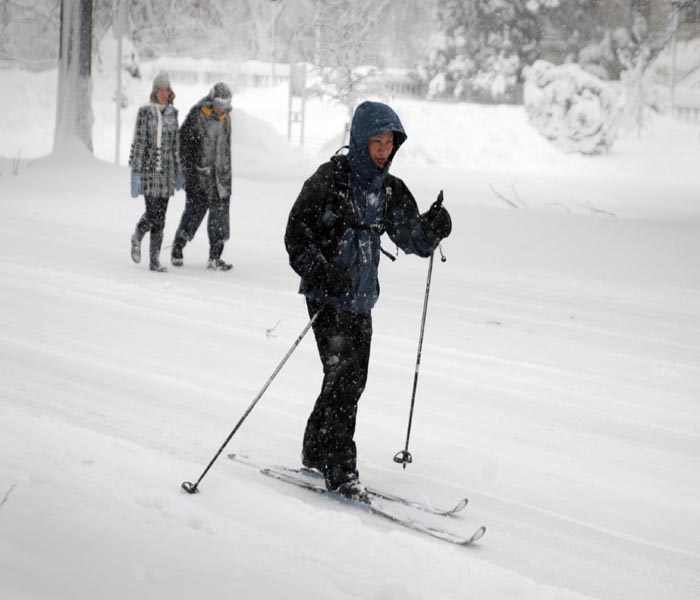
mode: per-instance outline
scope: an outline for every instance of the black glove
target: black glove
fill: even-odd
[[[449,213],[443,205],[443,192],[441,191],[438,196],[438,199],[433,203],[428,211],[423,215],[436,238],[443,239],[450,235],[452,228],[452,221]]]
[[[346,272],[336,268],[328,263],[320,252],[304,275],[304,279],[315,287],[323,290],[328,298],[336,301],[342,296],[351,289],[352,283],[350,275]]]
[[[329,265],[324,290],[329,298],[337,301],[340,298],[351,289],[352,281],[348,273],[340,270]]]

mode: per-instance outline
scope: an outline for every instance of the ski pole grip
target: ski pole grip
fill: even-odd
[[[443,194],[443,190],[440,190],[436,201],[434,204],[434,205],[436,208],[441,206],[443,202],[444,198]]]

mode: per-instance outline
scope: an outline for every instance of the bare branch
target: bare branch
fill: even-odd
[[[0,508],[5,504],[9,497],[11,493],[15,488],[18,484],[12,484],[5,494],[3,498],[0,502]]]
[[[603,209],[599,209],[595,207],[592,203],[588,202],[584,203],[574,201],[574,203],[587,209],[593,214],[602,214],[613,217],[617,217],[616,214]]]
[[[266,335],[268,338],[272,337],[276,337],[275,330],[280,323],[282,321],[278,320],[273,327],[269,328],[266,329]]]
[[[572,213],[573,212],[570,207],[562,203],[558,202],[550,202],[545,205],[563,209],[564,210],[570,213]]]
[[[515,197],[522,206],[527,207],[528,207],[527,203],[525,203],[519,195],[515,187],[516,180],[514,180],[512,185],[511,186],[511,190],[512,190]]]
[[[508,204],[512,207],[517,209],[520,208],[518,205],[501,194],[495,189],[493,185],[489,183],[489,186],[496,196]]]

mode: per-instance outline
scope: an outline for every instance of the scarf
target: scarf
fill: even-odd
[[[163,112],[167,107],[167,105],[162,105],[155,103],[151,103],[151,105],[155,110],[157,118],[156,145],[156,171],[160,173],[161,169],[162,143]]]

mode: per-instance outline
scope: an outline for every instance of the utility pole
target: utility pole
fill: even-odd
[[[275,86],[276,72],[276,31],[277,21],[283,8],[283,0],[270,0],[273,4],[273,9],[274,13],[272,23],[271,33],[272,41],[272,85]]]
[[[115,165],[119,166],[120,158],[121,124],[122,84],[122,41],[123,37],[128,31],[128,17],[127,2],[124,0],[114,0],[114,10],[113,33],[117,41],[116,87],[115,96],[116,113],[115,124]]]
[[[293,124],[299,124],[299,144],[302,148],[304,144],[305,114],[306,90],[306,69],[304,63],[290,65],[289,93],[288,110],[288,140],[292,140],[292,128]]]
[[[670,101],[672,114],[675,107],[675,91],[677,76],[676,59],[677,61],[677,35],[680,25],[680,13],[681,9],[692,8],[695,0],[671,0],[672,13],[671,16],[671,50],[672,54],[671,67]]]
[[[672,30],[671,33],[671,51],[672,55],[671,64],[670,99],[671,113],[673,115],[675,107],[675,95],[676,73],[677,43],[678,15],[681,0],[672,0],[671,3],[672,8],[671,25]]]

